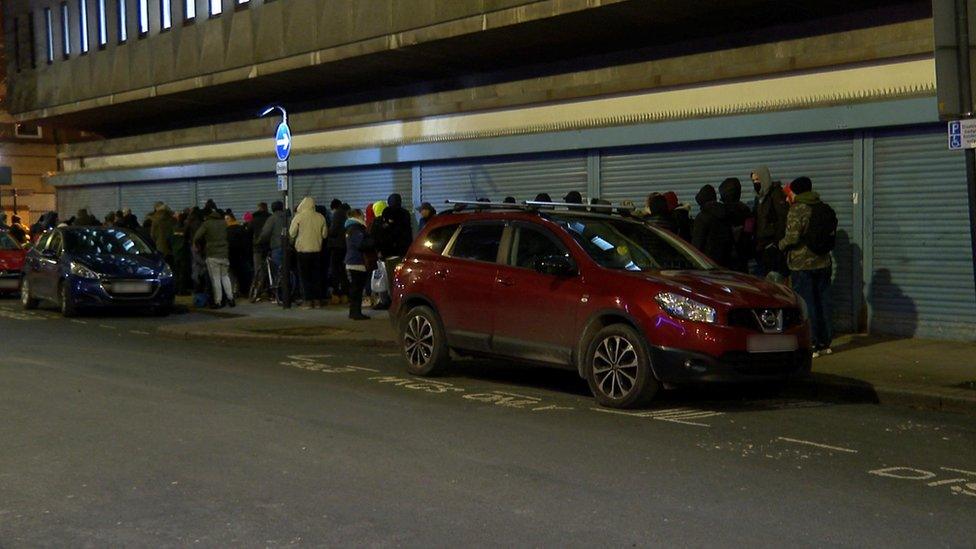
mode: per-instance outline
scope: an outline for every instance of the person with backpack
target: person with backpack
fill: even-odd
[[[791,271],[792,286],[805,302],[810,319],[814,357],[831,354],[832,332],[832,302],[830,291],[832,272],[831,252],[835,246],[838,221],[834,210],[820,199],[819,193],[812,191],[812,181],[807,177],[798,177],[790,185],[795,195],[795,202],[788,212],[785,237],[779,242],[779,248],[787,253],[788,266]]]

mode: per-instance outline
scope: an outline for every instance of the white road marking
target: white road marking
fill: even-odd
[[[932,482],[927,485],[933,487],[950,484],[964,483],[968,480],[964,478],[958,478],[954,479],[950,479]]]
[[[378,356],[381,357],[399,357],[403,355],[400,353],[379,353]]]
[[[101,328],[109,329],[112,330],[116,330],[117,328],[111,325],[99,324],[98,326]]]
[[[976,478],[976,472],[961,469],[946,467],[940,467],[941,470],[959,473],[971,476],[971,477]]]
[[[825,449],[849,453],[858,453],[857,450],[829,445],[808,441],[784,437],[778,437],[778,440],[794,443],[808,445]]]
[[[151,335],[150,332],[143,331],[139,330],[130,330],[129,332],[133,334],[142,335]]]
[[[599,412],[656,420],[708,428],[711,425],[698,422],[688,421],[685,419],[698,419],[723,415],[725,413],[711,411],[687,409],[669,409],[656,411],[634,412],[595,407],[590,409]],[[693,414],[693,417],[686,415]]]
[[[70,319],[69,318],[70,322],[78,324],[88,324],[88,322],[86,321],[75,319]]]

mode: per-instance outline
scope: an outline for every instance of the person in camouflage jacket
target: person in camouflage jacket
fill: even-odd
[[[808,248],[804,241],[804,236],[808,229],[812,213],[812,205],[821,202],[819,194],[813,191],[811,179],[800,176],[789,185],[796,195],[796,202],[790,207],[787,217],[785,237],[779,243],[779,248],[787,253],[792,287],[801,297],[806,305],[810,322],[814,357],[831,353],[832,334],[832,298],[830,292],[832,273],[832,262],[830,254],[819,255]]]

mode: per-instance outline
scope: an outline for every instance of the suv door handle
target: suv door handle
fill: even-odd
[[[504,286],[509,287],[514,285],[514,281],[512,279],[504,277],[496,277],[496,282],[501,285]]]

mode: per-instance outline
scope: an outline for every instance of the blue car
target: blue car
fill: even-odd
[[[21,300],[25,309],[36,308],[42,300],[57,304],[64,316],[73,316],[85,310],[123,308],[163,315],[171,313],[175,297],[173,274],[162,255],[136,233],[125,229],[82,226],[53,229],[41,236],[36,245],[27,255],[21,291]]]

